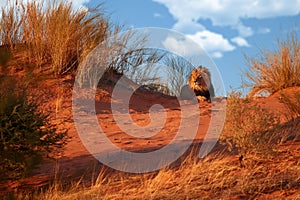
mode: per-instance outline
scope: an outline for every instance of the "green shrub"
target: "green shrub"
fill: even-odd
[[[3,179],[19,178],[24,175],[33,165],[37,163],[45,152],[50,149],[50,146],[60,139],[63,135],[55,133],[55,128],[47,122],[47,116],[42,115],[37,109],[37,105],[32,101],[30,101],[23,87],[18,86],[15,84],[16,80],[7,77],[1,79],[0,104],[0,152],[1,150],[0,159],[0,172],[1,176],[0,180]]]
[[[277,50],[273,52],[267,50],[262,53],[262,57],[258,59],[254,58],[252,59],[248,59],[249,66],[249,70],[245,72],[246,77],[250,80],[248,85],[251,86],[251,90],[250,95],[254,95],[265,92],[272,94],[280,90],[290,87],[296,86],[300,86],[300,42],[297,37],[297,33],[290,33],[285,40],[277,40]]]

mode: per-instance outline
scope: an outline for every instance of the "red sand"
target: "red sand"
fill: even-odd
[[[90,154],[82,143],[75,128],[72,117],[72,81],[69,76],[59,80],[55,79],[42,81],[38,86],[31,89],[32,93],[38,97],[40,108],[46,113],[50,114],[51,122],[57,124],[59,130],[68,130],[66,138],[64,139],[62,147],[56,148],[54,152],[49,155],[54,158],[47,158],[33,170],[29,177],[23,179],[18,181],[10,181],[0,186],[3,189],[12,191],[17,188],[30,187],[36,187],[48,184],[58,170],[63,175],[62,177],[80,177],[87,173],[92,172],[95,168],[99,167],[99,162]],[[150,103],[164,104],[166,110],[167,116],[166,124],[162,130],[150,138],[135,138],[123,132],[114,121],[110,108],[110,94],[112,87],[108,87],[98,90],[96,97],[96,107],[97,117],[104,131],[109,139],[117,146],[123,149],[131,151],[142,151],[146,149],[152,150],[160,148],[170,142],[177,132],[180,124],[180,107],[177,99],[156,93],[137,92],[131,99],[130,109],[130,113],[133,120],[137,125],[144,126],[150,123],[150,119],[148,113]],[[207,131],[211,117],[214,113],[210,104],[201,102],[199,103],[200,119],[200,123],[196,138],[197,141],[202,141]],[[283,105],[279,103],[276,95],[273,95],[268,98],[259,98],[257,101],[264,107],[277,113],[284,111]],[[299,87],[298,89],[289,89],[288,92],[300,91]],[[218,102],[213,103],[218,105]]]

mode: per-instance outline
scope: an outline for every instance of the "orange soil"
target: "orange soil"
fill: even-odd
[[[18,188],[38,187],[49,183],[56,173],[62,174],[65,179],[79,177],[91,173],[101,166],[97,160],[90,154],[82,143],[75,128],[72,117],[72,93],[73,81],[69,75],[60,79],[49,79],[39,82],[39,84],[31,88],[32,94],[36,95],[41,109],[46,113],[50,114],[51,122],[57,124],[58,130],[68,130],[67,135],[63,142],[59,143],[60,147],[55,149],[55,151],[49,155],[53,158],[47,158],[33,170],[29,177],[23,179],[18,181],[10,181],[0,185],[0,189],[8,191],[12,191]],[[130,102],[130,113],[134,122],[143,127],[151,122],[148,113],[149,107],[155,103],[164,105],[167,113],[167,120],[163,129],[157,134],[149,138],[135,138],[125,133],[115,124],[110,108],[110,101],[112,86],[107,86],[98,90],[96,97],[96,107],[97,117],[101,125],[107,136],[114,144],[123,149],[131,151],[138,151],[158,149],[169,143],[177,132],[180,122],[180,107],[177,99],[156,93],[147,93],[140,91],[135,93]],[[212,112],[210,103],[199,103],[200,117],[200,123],[195,142],[202,141],[206,133],[211,117],[215,112]],[[257,101],[264,107],[279,113],[284,110],[282,104],[279,103],[276,94],[268,98],[259,98]],[[292,88],[289,92],[294,92]]]

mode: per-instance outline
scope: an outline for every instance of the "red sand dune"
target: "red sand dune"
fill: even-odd
[[[38,97],[40,108],[46,113],[50,113],[51,122],[57,124],[59,130],[68,130],[66,137],[62,143],[61,147],[57,148],[49,155],[53,158],[48,158],[34,169],[30,176],[19,181],[11,181],[1,185],[2,189],[9,190],[13,190],[19,187],[35,187],[47,184],[57,171],[62,175],[61,177],[71,178],[79,177],[91,173],[100,166],[99,162],[90,154],[82,143],[75,128],[72,117],[72,81],[70,77],[66,77],[59,80],[56,79],[43,81],[37,87],[31,88],[31,92]],[[153,103],[164,105],[167,116],[166,122],[164,128],[158,133],[149,138],[135,138],[123,132],[114,121],[110,107],[112,86],[107,86],[98,90],[95,98],[97,117],[103,130],[107,136],[116,146],[129,151],[149,151],[160,148],[169,143],[177,132],[180,124],[180,107],[177,99],[157,93],[152,93],[140,91],[135,93],[130,102],[130,114],[133,121],[140,126],[144,126],[151,123],[149,115],[149,105],[153,105]],[[194,143],[196,143],[203,140],[207,131],[211,116],[216,114],[212,109],[211,104],[202,101],[199,105],[200,120],[199,125]],[[257,100],[262,106],[275,112],[280,113],[284,110],[282,105],[278,101],[276,94],[266,98],[258,98]],[[285,90],[291,93],[300,90],[300,88]],[[213,104],[218,104],[221,102],[213,102]],[[219,101],[226,101],[224,99]]]

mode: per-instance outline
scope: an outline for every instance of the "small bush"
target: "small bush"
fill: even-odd
[[[50,145],[59,140],[62,135],[55,133],[55,128],[47,123],[47,116],[42,115],[37,109],[37,105],[32,101],[29,100],[23,88],[15,84],[15,80],[6,77],[1,79],[0,104],[0,152],[1,150],[0,159],[0,168],[1,180],[9,178],[19,178],[24,175],[35,164],[40,160],[40,156],[48,150],[49,150]]]
[[[296,86],[300,86],[300,42],[297,37],[297,33],[290,33],[285,40],[278,40],[277,43],[278,47],[277,51],[272,52],[270,51],[266,51],[262,52],[262,57],[258,59],[254,58],[252,59],[248,59],[249,66],[249,70],[245,72],[246,77],[250,80],[249,86],[251,86],[251,90],[250,95],[254,95],[265,92],[272,94],[280,90],[290,87]]]
[[[165,59],[165,65],[169,67],[167,69],[168,79],[168,86],[171,90],[174,96],[179,96],[181,92],[182,87],[187,84],[192,70],[194,69],[193,65],[185,59],[181,57],[169,55],[167,55]]]
[[[266,110],[262,108],[257,104],[252,102],[249,97],[245,98],[241,98],[241,94],[232,92],[229,96],[227,102],[226,119],[224,129],[222,133],[221,138],[229,145],[231,151],[235,146],[241,155],[247,156],[254,155],[261,155],[266,153],[270,150],[272,150],[271,138],[268,130],[275,128],[278,122],[277,118],[273,114]]]

